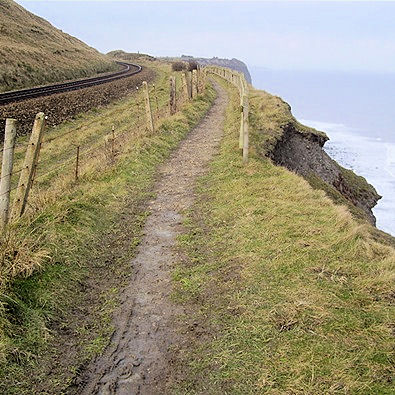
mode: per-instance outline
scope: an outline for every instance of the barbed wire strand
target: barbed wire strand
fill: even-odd
[[[24,167],[19,169],[14,171],[14,169],[12,172],[5,175],[1,175],[0,180],[2,180],[2,179],[19,173],[26,168],[28,168],[28,166],[26,166]]]
[[[0,197],[9,193],[12,191],[17,189],[25,185],[18,185],[18,186],[11,188],[7,191],[1,194],[0,193]]]
[[[4,147],[0,149],[0,153],[1,153],[7,150],[14,149],[20,147],[27,147],[28,143],[16,143],[12,146],[7,148],[4,148]]]
[[[46,140],[43,140],[42,143],[46,143],[47,144],[53,141],[64,137],[72,133],[76,133],[76,129],[73,129],[63,134],[62,135],[53,137]]]
[[[74,162],[75,158],[76,157],[72,156],[58,166],[49,170],[43,174],[35,175],[34,179],[35,181],[64,168],[70,164]],[[106,143],[104,142],[90,149],[80,152],[80,157],[85,156],[92,153],[96,151],[103,150],[106,148]],[[166,116],[170,103],[170,99],[166,100],[162,108],[160,108],[156,97],[156,101],[158,114],[160,119],[160,115]],[[144,98],[141,98],[141,100],[136,102],[137,114],[137,122],[133,126],[138,129],[140,119],[139,115],[140,109],[140,105],[144,106]],[[77,129],[74,129],[59,136],[57,136],[44,141],[40,144],[49,143],[53,141],[64,137],[72,133],[76,133]],[[133,128],[124,131],[123,133],[117,135],[113,140],[118,140],[128,134],[132,134],[136,132]],[[20,187],[17,186],[0,195],[0,197]],[[49,162],[50,160],[39,162],[35,165],[37,170],[38,165]],[[23,170],[23,168],[14,172],[14,171],[10,174],[15,174]],[[156,93],[155,86],[153,90]],[[160,91],[164,91],[161,88]],[[120,144],[119,147],[123,147]]]

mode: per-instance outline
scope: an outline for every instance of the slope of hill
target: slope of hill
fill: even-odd
[[[104,55],[75,38],[54,27],[47,21],[29,12],[11,0],[0,0],[0,92],[49,83],[84,77],[117,69],[117,65]]]
[[[147,54],[137,53],[129,53],[122,50],[115,50],[108,52],[107,55],[118,60],[122,60],[131,62],[135,62],[137,63],[143,61],[154,61],[155,59],[154,57]]]

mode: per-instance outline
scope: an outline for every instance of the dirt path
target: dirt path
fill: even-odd
[[[187,137],[165,165],[160,168],[159,180],[155,188],[157,198],[149,203],[151,214],[148,218],[144,230],[144,237],[132,264],[135,269],[135,273],[130,284],[123,290],[120,309],[115,317],[115,330],[110,344],[102,356],[96,359],[88,369],[79,392],[83,394],[157,394],[163,392],[167,374],[168,349],[177,342],[172,327],[176,317],[182,312],[179,307],[173,304],[169,297],[171,293],[171,273],[175,255],[174,248],[177,236],[182,230],[182,212],[191,205],[195,197],[194,190],[196,179],[204,173],[208,163],[217,150],[223,131],[224,113],[228,99],[226,93],[219,85],[215,84],[218,96],[209,112],[203,120]]]

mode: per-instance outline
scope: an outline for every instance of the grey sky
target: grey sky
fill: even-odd
[[[118,49],[145,52],[155,55],[173,55],[188,54],[198,56],[236,57],[251,65],[280,69],[375,71],[395,72],[395,2],[330,2],[312,1],[308,2],[290,1],[263,2],[259,1],[193,1],[177,2],[127,1],[29,1],[17,0],[27,9],[45,18],[62,30],[79,38],[102,52]]]

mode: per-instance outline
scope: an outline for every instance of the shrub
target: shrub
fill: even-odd
[[[181,71],[186,70],[187,66],[184,62],[180,61],[178,61],[173,63],[172,64],[172,70],[175,71]]]
[[[195,61],[189,61],[188,65],[188,69],[189,71],[196,70],[198,67],[198,63]]]

